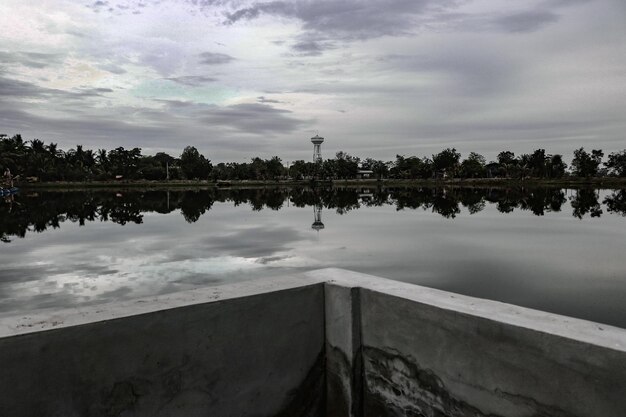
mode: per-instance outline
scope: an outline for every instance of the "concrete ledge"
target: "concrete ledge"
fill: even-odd
[[[141,300],[0,319],[0,415],[15,416],[172,416],[176,415],[285,416],[409,416],[614,417],[626,415],[626,330],[618,328],[337,269],[325,269],[292,276],[245,282]]]
[[[244,416],[252,414],[260,416],[322,416],[324,404],[324,299],[323,284],[311,285],[297,278],[253,282],[129,303],[107,305],[27,318],[5,319],[0,345],[0,416],[22,417],[147,416]]]
[[[419,304],[428,305],[513,326],[525,328],[555,336],[559,336],[599,346],[626,352],[626,329],[575,318],[550,313],[500,302],[472,297],[379,277],[336,268],[328,268],[313,271],[302,274],[305,278],[317,282],[326,282],[350,288],[355,287],[408,300]]]

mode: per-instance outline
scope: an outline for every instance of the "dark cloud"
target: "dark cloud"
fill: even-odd
[[[108,1],[104,1],[98,0],[92,4],[92,7],[107,7],[108,5]]]
[[[422,145],[438,147],[465,143],[464,149],[489,141],[481,150],[489,152],[504,143],[556,144],[562,149],[577,146],[622,146],[624,125],[618,110],[623,107],[623,3],[617,0],[535,0],[508,7],[496,1],[456,0],[182,0],[177,2],[121,0],[89,0],[89,6],[115,10],[111,19],[94,19],[94,25],[80,26],[86,38],[65,38],[53,48],[36,50],[50,54],[20,52],[22,48],[5,41],[0,57],[6,73],[0,73],[0,118],[4,131],[58,142],[63,146],[81,143],[91,147],[140,146],[146,151],[176,149],[181,142],[211,153],[213,160],[248,159],[250,154],[281,151],[286,159],[305,158],[308,151],[292,139],[316,123],[320,129],[331,129],[329,145],[383,158]],[[200,51],[190,37],[201,36],[205,27],[220,22],[245,26],[258,17],[253,26],[262,25],[254,42],[268,42],[266,54],[239,52],[215,45],[246,28],[215,27],[216,33]],[[37,68],[64,62],[68,50],[74,59],[67,65],[92,65],[109,72],[95,82],[65,79],[62,84],[51,84],[74,73],[57,66],[30,75],[21,65]],[[151,8],[150,17],[136,19],[141,30],[116,29],[134,19],[115,19],[116,14]],[[65,23],[48,30],[55,35],[68,33]],[[99,86],[125,87],[124,94],[115,94]],[[207,12],[202,16],[180,15],[193,10]],[[177,23],[166,13],[176,7]],[[214,105],[185,101],[184,97],[209,102]],[[58,86],[86,83],[83,89]],[[64,56],[50,53],[64,50]]]
[[[39,87],[33,84],[9,78],[0,77],[0,96],[11,97],[35,97],[57,93],[59,90],[48,89]]]
[[[115,10],[107,0],[99,0],[90,3],[85,6],[91,9],[96,13],[99,13],[103,11],[113,12]]]
[[[44,140],[58,142],[60,147],[69,148],[79,142],[89,148],[109,148],[135,146],[169,151],[178,149],[180,143],[195,146],[202,151],[221,156],[224,161],[234,158],[248,159],[252,156],[275,152],[275,136],[291,133],[310,125],[313,121],[300,118],[289,111],[275,108],[267,104],[255,103],[226,106],[210,105],[174,100],[156,100],[163,108],[116,107],[94,111],[86,102],[75,100],[58,101],[56,117],[48,117],[39,112],[41,104],[36,105],[0,99],[0,124],[4,132],[21,133],[26,137],[40,137]],[[29,95],[49,101],[58,99],[40,95],[41,91],[26,84],[19,86],[21,96]],[[0,91],[6,91],[0,77]],[[82,91],[83,96],[99,92]]]
[[[63,54],[49,53],[25,52],[24,51],[8,52],[0,51],[0,62],[7,64],[8,63],[14,63],[23,65],[27,67],[40,69],[43,68],[60,64],[63,60]]]
[[[188,86],[198,86],[213,82],[218,81],[218,79],[212,77],[202,76],[197,75],[195,76],[190,76],[168,77],[164,79],[171,81],[176,83]]]
[[[84,88],[86,89],[81,89],[80,92],[76,93],[71,93],[84,97],[90,97],[101,96],[104,94],[114,92],[114,90],[110,88]]]
[[[588,3],[595,1],[596,0],[545,0],[542,4],[543,7],[556,7],[554,8],[562,7],[575,6]]]
[[[324,51],[330,49],[334,49],[334,44],[327,42],[321,42],[313,40],[302,40],[292,45],[291,48],[296,54],[303,56],[317,56],[321,55]]]
[[[399,35],[413,32],[418,21],[418,17],[428,12],[443,10],[457,5],[459,0],[391,0],[387,1],[353,0],[340,1],[330,0],[311,1],[305,0],[296,0],[291,2],[283,1],[257,2],[248,7],[242,8],[226,15],[226,24],[233,24],[242,20],[252,20],[263,14],[302,20],[305,31],[322,34],[332,39],[350,40],[355,39],[366,39],[389,35]]]
[[[108,117],[101,115],[96,116],[81,114],[74,114],[68,110],[65,118],[50,118],[19,108],[8,103],[5,105],[0,103],[0,126],[11,132],[18,132],[47,140],[58,141],[60,145],[69,148],[77,143],[81,143],[90,148],[128,146],[130,142],[135,146],[143,147],[143,144],[153,144],[168,140],[175,135],[175,129],[165,130],[161,127],[130,124],[132,112],[120,110],[118,115]]]
[[[264,96],[261,96],[257,97],[257,102],[267,104],[274,104],[283,103],[282,101],[271,99],[269,99]]]
[[[165,114],[180,121],[199,123],[230,132],[237,132],[255,135],[290,133],[308,125],[312,121],[296,118],[291,111],[277,108],[265,103],[244,103],[226,106],[213,105],[174,100],[157,100],[167,106],[161,111],[154,113],[154,119],[163,120]]]
[[[423,55],[387,55],[380,58],[381,62],[392,71],[423,73],[424,75],[436,74],[441,81],[437,87],[440,91],[447,90],[457,95],[467,95],[484,97],[491,94],[502,94],[516,87],[516,78],[518,74],[517,64],[506,55],[487,49],[479,51],[473,50],[469,51],[457,48],[444,49]]]
[[[451,12],[445,12],[438,15],[436,21],[441,25],[451,31],[527,33],[538,31],[551,24],[557,23],[560,19],[560,11],[565,8],[588,3],[594,0],[546,0],[534,6],[529,6],[528,10],[516,11],[513,12],[505,11],[494,13],[474,14]]]
[[[186,101],[166,99],[153,99],[153,101],[161,103],[165,105],[170,109],[193,109],[197,107],[197,103],[192,102],[190,101]]]
[[[256,103],[246,103],[223,107],[219,107],[215,106],[205,113],[201,118],[203,122],[209,125],[216,125],[242,132],[253,134],[288,133],[292,132],[309,124],[309,122],[291,117],[290,118],[291,111],[275,108],[266,104]]]
[[[496,28],[506,32],[519,32],[519,33],[536,31],[547,25],[555,22],[559,19],[558,15],[550,11],[538,10],[529,11],[506,15],[493,19],[491,23]]]
[[[234,60],[235,58],[229,55],[221,53],[208,52],[204,52],[199,54],[200,60],[199,58],[199,63],[206,65],[216,65],[225,64],[230,62]]]
[[[77,100],[85,98],[102,96],[103,94],[113,92],[113,90],[108,88],[88,88],[75,91],[71,91],[42,87],[32,83],[22,81],[4,77],[0,74],[0,96],[17,99],[24,98],[55,99]]]

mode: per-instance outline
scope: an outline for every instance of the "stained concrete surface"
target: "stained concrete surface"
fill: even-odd
[[[626,416],[626,330],[486,300],[482,300],[345,271],[324,270],[310,273],[311,277],[326,277],[329,286],[353,289],[358,286],[359,296],[350,300],[359,302],[358,328],[360,349],[362,385],[362,417],[402,416],[453,417],[611,417]]]

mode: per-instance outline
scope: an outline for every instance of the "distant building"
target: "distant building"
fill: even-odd
[[[312,142],[314,146],[313,153],[313,162],[321,162],[322,160],[321,149],[321,145],[324,141],[324,138],[316,134],[315,136],[311,138],[311,142]]]
[[[355,176],[359,179],[366,179],[371,178],[374,174],[374,172],[372,170],[360,169],[357,172],[357,176]]]

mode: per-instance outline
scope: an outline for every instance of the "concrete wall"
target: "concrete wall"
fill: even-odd
[[[626,330],[336,269],[325,269],[300,275],[181,293],[150,300],[0,320],[0,416],[221,416],[438,417],[626,417]]]
[[[360,290],[356,287],[335,285],[327,282],[325,286],[326,342],[325,346],[326,356],[326,395],[326,417],[358,417],[362,415],[363,400],[361,342]]]
[[[380,293],[362,290],[362,343],[366,389],[364,416],[416,416],[443,415],[453,417],[505,416],[510,417],[550,416],[554,417],[577,416],[611,417],[626,415],[626,356],[624,352],[574,340],[553,336],[540,331],[464,314]]]
[[[333,369],[342,381],[329,386],[329,399],[343,392],[344,401],[361,401],[350,408],[340,408],[343,416],[383,417],[391,416],[422,417],[615,417],[626,416],[626,330],[491,301],[478,299],[341,270],[323,270],[309,273],[310,277],[326,280],[327,368],[329,385],[333,380]],[[339,371],[342,360],[354,367],[353,373]],[[355,371],[361,378],[355,382]]]
[[[191,304],[131,316],[70,326],[55,321],[43,323],[54,328],[41,332],[29,331],[42,325],[37,320],[5,328],[5,337],[0,338],[0,417],[171,416],[183,417],[208,416],[322,416],[324,412],[324,294],[322,285],[303,285],[295,288],[272,287],[257,295],[239,296],[236,291],[229,297],[211,296],[208,300],[185,298]],[[99,307],[103,309],[120,307],[114,305]],[[73,312],[73,320],[82,320]]]

